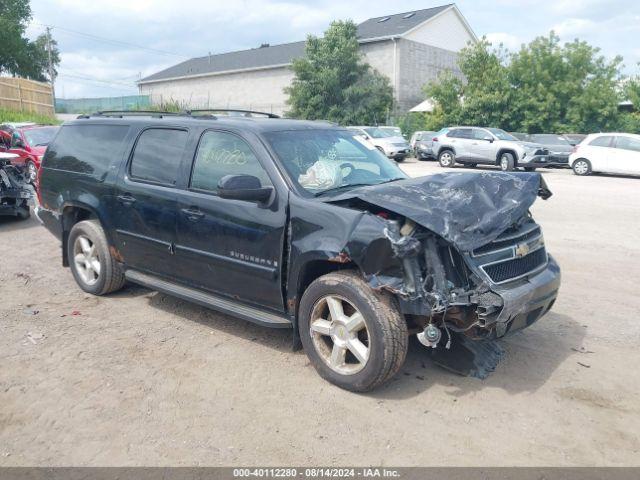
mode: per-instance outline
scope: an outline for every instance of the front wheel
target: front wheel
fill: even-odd
[[[98,220],[85,220],[74,225],[69,234],[67,249],[68,258],[72,273],[78,285],[86,292],[96,295],[103,295],[121,289],[125,282],[124,272],[120,264],[112,257],[105,234]]]
[[[445,168],[452,167],[455,165],[455,155],[452,151],[448,150],[445,150],[439,154],[438,159],[440,166]]]
[[[574,174],[580,176],[584,176],[589,175],[592,171],[592,167],[590,163],[587,159],[578,159],[573,163],[572,167]]]
[[[303,346],[313,366],[323,378],[344,389],[361,392],[370,390],[386,382],[401,368],[406,356],[408,345],[408,332],[405,320],[399,311],[392,296],[385,292],[375,292],[357,273],[343,271],[327,274],[317,279],[307,288],[300,303],[299,320],[299,331]]]
[[[34,184],[37,178],[37,170],[36,166],[32,161],[28,161],[26,165],[27,175],[27,177],[30,183]]]
[[[513,155],[510,153],[503,153],[500,158],[500,166],[502,171],[513,171],[515,168],[515,163]]]

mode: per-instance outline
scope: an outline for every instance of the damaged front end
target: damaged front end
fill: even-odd
[[[529,326],[549,311],[556,299],[560,282],[560,268],[546,251],[541,229],[531,218],[529,208],[537,196],[547,199],[551,194],[539,174],[454,174],[402,181],[383,186],[358,189],[332,201],[341,206],[366,210],[376,220],[360,221],[363,225],[378,221],[384,238],[377,238],[365,246],[357,227],[346,250],[350,258],[354,258],[372,287],[389,291],[395,295],[412,331],[423,345],[430,347],[435,361],[454,371],[483,378],[495,368],[503,352],[494,341],[506,334]],[[363,228],[370,235],[373,228]]]
[[[21,218],[27,218],[30,213],[29,204],[35,197],[35,193],[33,187],[28,181],[26,171],[11,164],[10,159],[15,156],[7,154],[5,159],[5,155],[0,156],[0,215],[15,216]]]

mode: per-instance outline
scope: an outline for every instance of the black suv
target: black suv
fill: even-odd
[[[435,360],[460,365],[464,357],[473,359],[464,372],[482,376],[488,367],[480,357],[497,338],[533,323],[551,308],[560,285],[559,267],[546,252],[540,228],[528,211],[537,196],[550,196],[542,177],[535,173],[449,173],[409,180],[397,165],[352,132],[329,123],[291,120],[256,114],[131,114],[103,112],[65,123],[46,152],[39,181],[40,204],[36,216],[62,241],[62,258],[83,290],[99,296],[115,291],[130,281],[267,326],[293,328],[294,346],[302,345],[320,375],[341,387],[359,392],[371,389],[390,379],[402,367],[411,333],[432,350]]]

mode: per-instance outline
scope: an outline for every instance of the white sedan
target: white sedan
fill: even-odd
[[[635,175],[640,175],[640,135],[621,133],[600,133],[587,136],[580,144],[575,147],[569,158],[569,162],[575,174],[580,176],[587,175],[593,172],[613,173]]]

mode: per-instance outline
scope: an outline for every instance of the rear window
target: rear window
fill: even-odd
[[[160,128],[152,128],[142,132],[136,144],[130,168],[130,174],[133,179],[172,186],[176,184],[181,159],[184,153],[189,132],[183,130]]]
[[[62,127],[47,151],[43,163],[45,168],[67,171],[101,177],[106,173],[111,163],[122,155],[122,144],[129,127],[121,125],[68,125]]]

